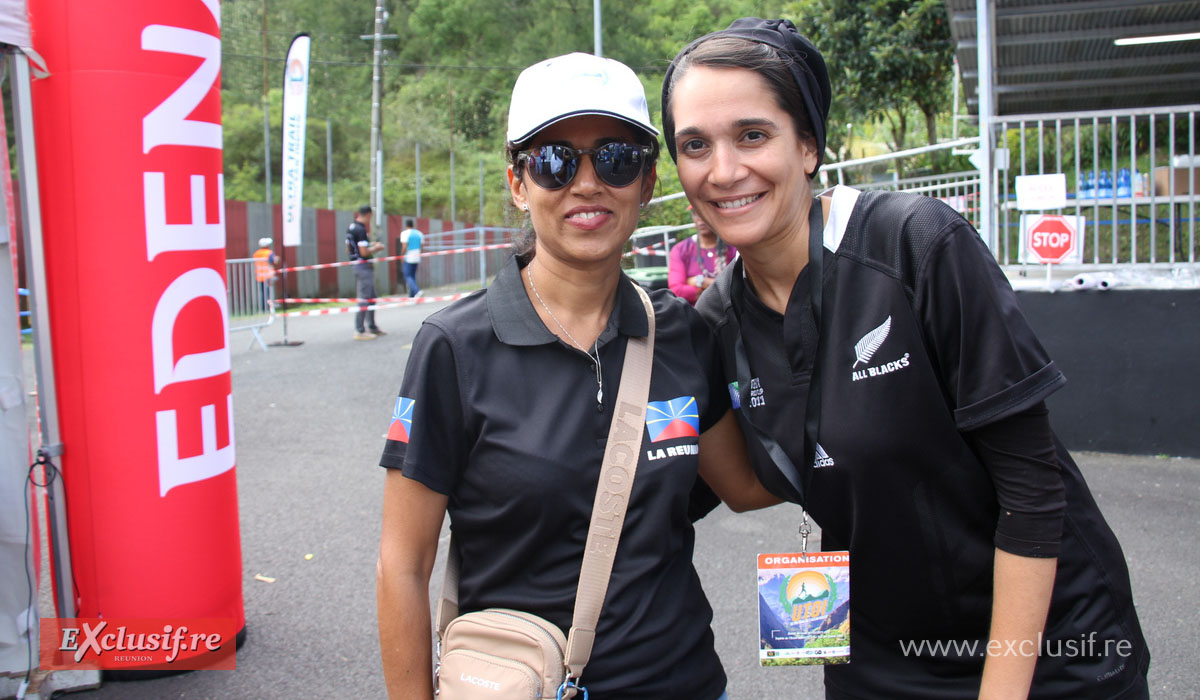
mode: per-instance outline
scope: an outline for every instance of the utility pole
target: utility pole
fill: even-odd
[[[980,232],[991,249],[994,257],[999,251],[999,239],[997,229],[994,225],[995,199],[993,195],[994,185],[994,135],[992,123],[995,96],[993,83],[994,57],[994,0],[976,0],[976,35],[978,39],[977,53],[978,79],[977,83],[980,148],[982,164],[980,168]]]
[[[376,231],[381,231],[381,214],[378,195],[383,183],[379,174],[382,170],[380,144],[381,73],[383,49],[381,40],[398,38],[396,34],[383,34],[384,23],[388,20],[388,13],[384,10],[383,0],[377,0],[375,11],[374,34],[360,35],[360,39],[373,41],[373,65],[371,121],[371,164],[370,203],[373,208],[373,225]]]
[[[269,89],[267,47],[268,38],[267,31],[268,24],[266,0],[262,2],[262,66],[263,88],[262,99],[264,126],[264,162],[265,184],[265,200],[269,212],[272,205],[272,170],[270,140],[269,103]],[[269,227],[268,232],[272,231]]]
[[[601,0],[593,0],[594,37],[594,54],[599,57],[603,57],[602,40]]]
[[[334,206],[332,168],[333,168],[332,151],[332,135],[331,118],[326,117],[326,156],[327,186],[327,203],[328,209],[333,210]]]
[[[377,201],[377,188],[381,185],[377,177],[380,112],[381,92],[381,70],[383,27],[385,16],[385,11],[381,0],[377,0],[375,15],[373,41],[373,68],[370,147],[371,161],[370,167],[371,175],[369,200],[374,208],[373,216],[374,231],[380,231],[381,213],[376,205]]]

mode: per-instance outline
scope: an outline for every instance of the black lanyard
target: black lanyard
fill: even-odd
[[[810,208],[809,225],[809,268],[811,287],[811,307],[817,334],[805,418],[805,438],[803,448],[804,463],[811,466],[814,462],[817,442],[820,426],[820,391],[819,366],[820,334],[822,322],[823,252],[823,234],[824,224],[821,204],[819,198],[814,198]],[[751,370],[743,342],[736,311],[729,316],[728,322],[732,324],[735,340],[734,350],[740,399],[745,423],[750,426],[758,439],[777,467],[800,496],[802,506],[807,510],[808,491],[801,479],[800,472],[777,441],[768,433],[752,421],[749,411],[749,397],[751,378]],[[811,468],[808,473],[811,481]]]

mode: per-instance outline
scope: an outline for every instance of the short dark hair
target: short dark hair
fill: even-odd
[[[370,215],[373,210],[371,206],[366,203],[358,208],[357,213],[361,215]]]
[[[698,44],[692,51],[680,59],[673,72],[669,84],[664,92],[662,111],[664,138],[673,141],[675,130],[674,120],[670,102],[675,86],[691,66],[746,69],[759,74],[765,79],[779,107],[792,117],[796,134],[800,139],[810,141],[816,146],[817,141],[810,116],[803,97],[789,66],[793,59],[783,52],[769,45],[737,37],[716,36]]]

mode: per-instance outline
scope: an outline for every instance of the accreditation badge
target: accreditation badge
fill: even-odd
[[[760,665],[765,666],[787,666],[849,663],[850,657],[850,628],[849,611],[850,591],[848,550],[810,553],[758,554],[758,581],[760,636]]]

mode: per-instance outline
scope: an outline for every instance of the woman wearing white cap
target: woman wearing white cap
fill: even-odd
[[[378,590],[381,645],[389,694],[396,699],[431,697],[428,585],[444,514],[449,512],[461,563],[459,609],[510,608],[542,616],[564,631],[570,627],[597,482],[629,338],[645,336],[650,324],[634,283],[620,271],[621,253],[653,191],[658,148],[641,84],[630,69],[615,61],[580,53],[545,60],[523,71],[514,87],[508,123],[509,179],[513,204],[528,215],[527,233],[515,244],[516,253],[489,288],[430,317],[415,338],[381,465],[387,467]],[[645,434],[591,655],[578,682],[595,698],[716,700],[724,696],[725,679],[709,626],[712,614],[692,564],[693,537],[688,498],[698,473],[736,510],[778,502],[759,485],[749,467],[708,331],[692,307],[663,290],[651,295],[656,330]]]
[[[698,214],[739,250],[740,257],[696,304],[720,337],[725,366],[743,389],[756,385],[758,402],[742,400],[738,414],[749,437],[755,469],[771,491],[808,509],[821,526],[823,550],[849,550],[849,663],[825,667],[827,699],[1009,698],[1131,700],[1146,698],[1149,657],[1134,608],[1126,561],[1074,461],[1053,433],[1044,400],[1066,382],[1022,316],[1016,296],[979,235],[963,217],[932,197],[839,186],[814,198],[812,180],[822,161],[832,86],[821,53],[786,20],[743,18],[681,50],[665,74],[663,90],[663,132],[684,189]]]

